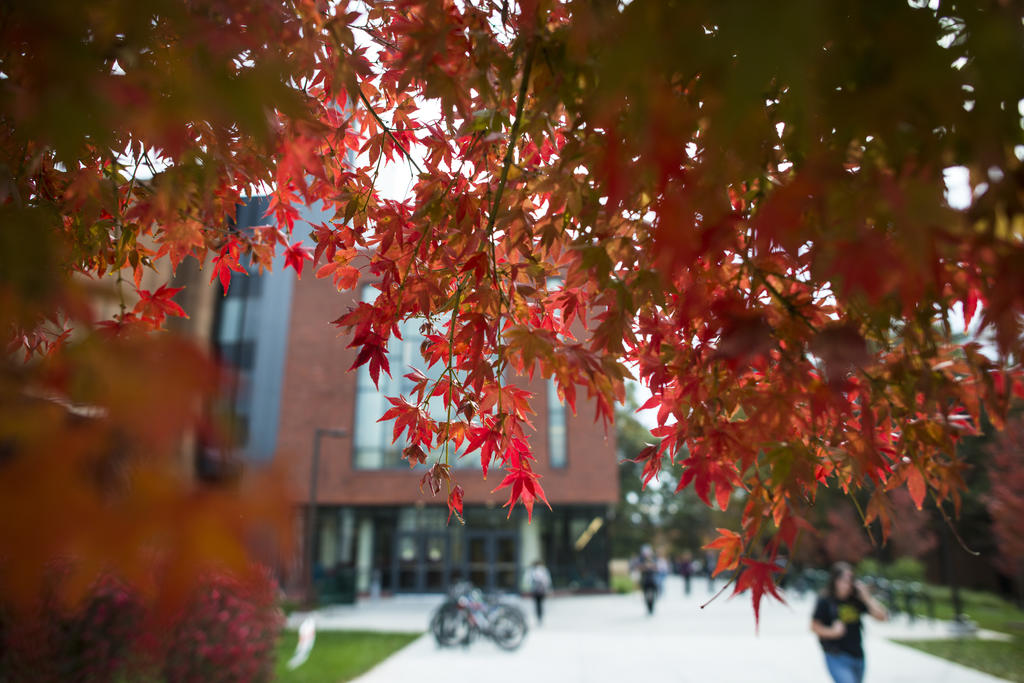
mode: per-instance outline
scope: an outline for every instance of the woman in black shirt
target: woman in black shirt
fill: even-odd
[[[854,580],[853,568],[847,563],[838,563],[831,568],[827,589],[817,602],[812,618],[811,630],[818,636],[825,654],[826,664],[835,683],[862,683],[865,668],[860,615],[866,612],[879,621],[887,621],[888,615],[884,607],[872,597],[864,584]]]

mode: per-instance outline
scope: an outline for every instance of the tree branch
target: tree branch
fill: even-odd
[[[425,172],[423,170],[409,152],[394,135],[390,127],[383,121],[370,103],[360,87],[359,92],[360,98],[368,110],[380,126],[387,134],[406,158],[416,169],[421,174]]]
[[[531,39],[524,62],[522,78],[517,98],[515,118],[509,134],[509,139],[502,165],[502,170],[492,203],[486,231],[490,238],[493,283],[499,296],[498,305],[496,338],[498,346],[498,380],[499,386],[504,360],[501,353],[501,303],[503,296],[499,282],[494,237],[494,230],[501,200],[513,160],[515,147],[520,131],[532,67],[536,49],[536,42]],[[501,412],[501,391],[498,395],[498,408]]]

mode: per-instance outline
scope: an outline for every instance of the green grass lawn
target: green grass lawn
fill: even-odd
[[[319,631],[316,635],[315,644],[308,660],[295,671],[288,671],[286,664],[293,654],[297,643],[297,631],[285,630],[278,644],[276,680],[285,683],[333,683],[350,680],[360,675],[419,637],[420,633],[385,633],[354,631]]]
[[[1018,637],[1006,642],[974,639],[962,639],[915,641],[895,641],[901,644],[950,660],[967,667],[988,673],[1007,680],[1024,683],[1024,638]]]
[[[1024,683],[1024,611],[995,595],[978,591],[960,590],[964,613],[981,628],[1010,634],[1013,638],[1008,641],[994,641],[969,638],[944,640],[914,641],[896,641],[905,645],[1011,681]],[[952,619],[954,615],[949,588],[928,585],[927,589],[936,602],[936,616],[941,619]]]

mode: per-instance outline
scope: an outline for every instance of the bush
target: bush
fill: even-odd
[[[889,578],[893,580],[899,580],[911,582],[923,582],[925,577],[925,571],[923,563],[916,559],[909,557],[900,557],[889,566],[887,572]]]
[[[27,613],[5,610],[2,619],[2,648],[0,652],[0,669],[14,681],[106,681],[128,668],[134,659],[133,645],[144,617],[144,611],[139,603],[125,587],[113,579],[106,578],[96,583],[78,609],[69,609],[57,596],[55,590],[48,591],[45,598]]]
[[[116,680],[159,680],[171,683],[198,681],[248,682],[272,679],[276,640],[284,618],[276,606],[276,585],[265,571],[244,580],[218,574],[209,576],[180,612],[169,621],[160,621],[149,612],[134,592],[109,576],[97,582],[77,607],[69,608],[59,598],[60,580],[55,580],[46,598],[29,611],[0,610],[0,680],[85,683]]]
[[[636,590],[636,584],[629,576],[619,575],[613,575],[611,578],[611,588],[614,593],[620,594],[629,593]]]
[[[269,576],[263,575],[244,580],[222,575],[212,576],[176,622],[163,655],[162,678],[169,683],[185,683],[193,681],[253,682],[268,681],[273,678],[276,640],[283,624],[283,613],[277,608],[275,584]]]
[[[887,565],[883,565],[874,558],[865,558],[857,565],[856,572],[858,576],[863,577],[869,576],[909,582],[923,582],[925,577],[925,571],[923,563],[913,557],[904,556]]]
[[[860,577],[882,577],[884,574],[884,570],[876,558],[866,557],[859,562],[856,567],[856,575]]]

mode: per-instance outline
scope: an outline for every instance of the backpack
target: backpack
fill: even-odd
[[[548,574],[544,567],[540,566],[536,566],[530,569],[529,577],[530,591],[533,593],[547,593],[550,588],[550,579]]]

